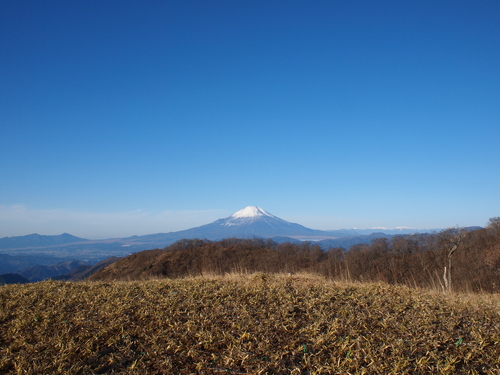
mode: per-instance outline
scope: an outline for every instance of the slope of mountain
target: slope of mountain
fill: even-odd
[[[95,273],[121,259],[122,258],[116,257],[110,257],[92,266],[88,265],[83,265],[74,269],[69,272],[59,276],[53,277],[54,280],[77,281],[82,280],[89,277]]]
[[[89,280],[127,280],[170,277],[175,278],[204,274],[222,274],[232,272],[294,272],[326,258],[318,245],[309,243],[289,244],[291,243],[279,244],[271,240],[261,238],[245,239],[230,238],[216,241],[196,239],[184,240],[179,241],[163,249],[146,250],[132,254],[117,261],[90,276]]]
[[[74,260],[70,261],[62,262],[48,266],[44,265],[39,265],[19,272],[20,275],[25,278],[31,282],[35,282],[45,280],[53,277],[62,275],[67,273],[79,267],[84,266],[88,266],[88,264],[81,261]]]
[[[18,274],[14,274],[10,273],[8,274],[4,274],[0,275],[0,285],[11,284],[22,284],[27,283],[30,281]]]

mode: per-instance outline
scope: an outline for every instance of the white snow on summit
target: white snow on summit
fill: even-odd
[[[224,219],[221,225],[225,226],[242,225],[247,225],[254,222],[264,220],[275,220],[282,221],[280,219],[257,206],[248,206],[243,209],[236,212],[228,218]]]
[[[263,216],[273,217],[274,216],[270,214],[261,208],[257,206],[247,206],[247,207],[234,213],[231,217],[232,218],[249,218]]]

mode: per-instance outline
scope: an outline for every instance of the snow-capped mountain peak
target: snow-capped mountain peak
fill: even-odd
[[[260,237],[264,238],[293,236],[295,238],[307,238],[308,240],[317,236],[324,238],[333,237],[329,232],[311,229],[296,223],[289,222],[269,213],[263,209],[257,206],[248,206],[228,217],[219,219],[211,223],[182,231],[164,234],[173,240],[195,238],[214,240],[226,238],[247,238]]]
[[[262,216],[272,217],[274,216],[270,214],[261,208],[257,206],[247,206],[245,208],[234,213],[230,218],[238,219],[239,218],[254,218]]]

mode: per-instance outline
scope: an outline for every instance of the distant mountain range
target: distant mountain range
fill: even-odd
[[[0,249],[11,249],[32,247],[53,246],[88,241],[88,240],[81,238],[73,236],[67,233],[64,233],[60,235],[40,235],[35,233],[29,235],[13,237],[8,237],[0,238]]]
[[[179,240],[196,238],[216,241],[227,238],[271,238],[277,243],[288,242],[313,241],[323,248],[338,247],[348,248],[357,243],[368,243],[375,238],[389,238],[395,235],[422,232],[429,232],[429,230],[415,230],[407,228],[366,230],[348,229],[326,231],[308,228],[299,224],[286,221],[256,206],[248,206],[232,215],[201,226],[181,231],[103,240],[90,240],[73,236],[67,233],[51,236],[35,234],[16,237],[5,237],[0,239],[0,273],[20,273],[24,270],[29,279],[33,280],[60,275],[59,271],[44,268],[30,269],[36,266],[51,266],[74,260],[83,261],[89,266],[110,257],[122,257],[138,251],[165,247]]]

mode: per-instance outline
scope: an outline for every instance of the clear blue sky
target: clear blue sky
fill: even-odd
[[[440,228],[452,226],[485,225],[489,218],[500,215],[500,2],[496,1],[71,1],[18,1],[0,2],[0,237],[33,233],[56,234],[67,232],[90,239],[174,231],[205,224],[253,204],[279,217],[317,229],[389,227]]]

